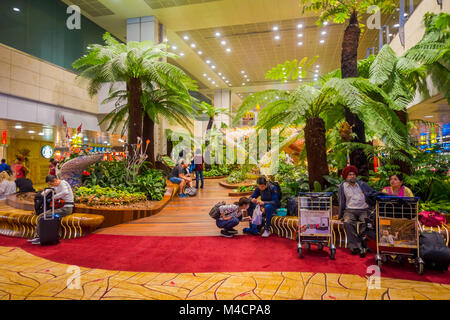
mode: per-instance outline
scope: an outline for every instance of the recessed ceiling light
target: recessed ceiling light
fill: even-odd
[[[245,86],[245,83],[242,83],[243,86]]]
[[[321,34],[324,35],[328,32],[325,31],[322,31]]]
[[[168,38],[166,36],[163,40],[163,42],[168,42]]]
[[[215,84],[215,81],[212,81],[212,84]]]
[[[43,136],[45,134],[43,132],[39,132],[38,134],[39,136]]]
[[[15,7],[14,6],[13,11],[18,12],[22,11],[18,8],[16,7]]]
[[[240,72],[243,74],[246,72],[243,70]]]
[[[320,39],[320,43],[324,43],[326,41],[322,39],[321,41]]]
[[[216,32],[215,35],[216,37],[220,37],[221,35],[221,33],[220,32]]]
[[[181,51],[180,56],[184,56],[184,53],[182,52]]]
[[[300,33],[296,36],[300,38],[301,37],[303,37],[303,35],[304,34]]]
[[[211,68],[214,69],[217,67],[214,65],[212,65]]]
[[[28,133],[33,134],[36,132],[33,130],[29,130]]]
[[[249,79],[245,80],[248,82],[251,80]]]
[[[297,28],[299,28],[299,29],[303,27],[303,24],[299,24],[298,23]]]
[[[193,42],[190,46],[193,48],[197,47],[196,46]]]
[[[212,62],[210,60],[206,60],[206,63],[209,64]]]
[[[280,38],[279,34],[278,36],[277,34],[274,38],[275,40],[279,40]]]
[[[186,34],[183,38],[185,40],[189,40],[189,38]]]
[[[430,115],[428,115],[423,117],[427,118],[432,118],[434,116]]]
[[[171,47],[173,50],[176,50],[177,48],[175,45]],[[88,48],[89,50],[89,47]]]
[[[218,75],[221,76],[223,74],[220,72],[218,72]]]
[[[227,52],[231,52],[231,49],[229,48],[226,49]]]
[[[223,76],[222,79],[225,80],[227,79]]]
[[[300,47],[303,43],[304,42],[298,42],[298,44]]]
[[[279,27],[278,29],[278,26],[275,26],[271,29],[274,31],[278,31]]]
[[[247,75],[244,75],[244,78],[247,78]]]
[[[227,42],[224,40],[222,40],[221,43],[221,45],[226,45]]]
[[[205,77],[208,75],[205,73],[202,75]]]
[[[13,128],[17,129],[21,129],[24,128],[20,125],[17,125]]]
[[[201,55],[202,55],[202,51],[198,51],[198,54]]]
[[[317,65],[314,67],[318,68],[321,66]]]

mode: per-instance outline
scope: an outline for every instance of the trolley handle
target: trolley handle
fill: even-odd
[[[330,197],[334,194],[331,192],[300,192],[299,191],[298,196],[306,196],[314,198],[321,197]]]

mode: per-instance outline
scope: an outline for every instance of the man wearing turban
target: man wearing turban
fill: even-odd
[[[377,194],[375,191],[364,182],[356,179],[359,170],[354,166],[351,165],[344,168],[342,172],[342,175],[345,181],[339,186],[339,219],[344,218],[344,229],[345,229],[348,241],[348,246],[353,254],[360,254],[361,257],[365,257],[367,248],[365,241],[366,221],[370,211],[370,204],[373,204],[372,198]]]

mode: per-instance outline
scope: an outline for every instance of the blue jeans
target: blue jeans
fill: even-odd
[[[173,177],[168,180],[175,184],[180,184],[182,181],[182,179],[178,177]]]
[[[217,219],[216,222],[217,227],[225,230],[226,231],[227,231],[231,229],[235,226],[239,224],[239,219],[235,217],[230,218],[232,219],[226,220]]]
[[[196,187],[198,190],[199,180],[200,178],[201,180],[201,188],[203,188],[204,182],[203,175],[203,171],[196,171]]]
[[[273,214],[276,209],[280,207],[280,205],[277,205],[267,204],[264,206],[265,210],[265,230],[270,230],[271,223],[271,219]],[[250,203],[250,205],[248,209],[247,208],[248,215],[252,217],[254,209],[256,208],[256,204],[252,203]]]

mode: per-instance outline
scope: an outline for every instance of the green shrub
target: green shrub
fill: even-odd
[[[89,205],[122,205],[142,201],[147,199],[146,193],[134,192],[130,192],[117,189],[113,188],[96,186],[90,187],[82,187],[77,188],[74,192],[75,202],[82,203]]]

